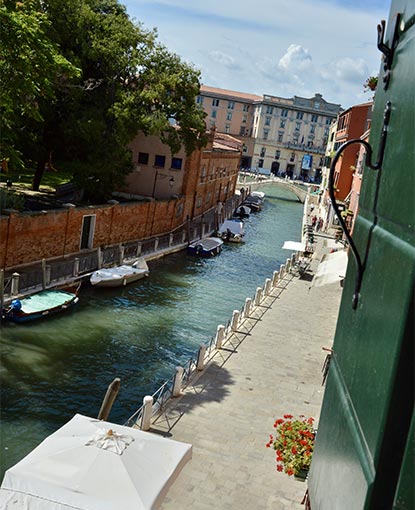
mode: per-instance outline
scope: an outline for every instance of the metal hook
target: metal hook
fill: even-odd
[[[385,91],[388,87],[391,76],[392,63],[394,55],[394,52],[397,46],[399,37],[399,24],[401,13],[397,13],[395,17],[391,41],[390,46],[387,46],[384,41],[386,29],[385,28],[386,25],[385,20],[381,20],[381,23],[377,25],[378,37],[377,46],[384,56],[384,66],[383,64],[384,72],[383,78],[384,86]]]
[[[387,134],[391,111],[391,103],[389,100],[385,106],[383,123],[377,161],[374,165],[372,162],[372,148],[370,144],[364,140],[360,139],[352,139],[344,143],[337,151],[331,163],[328,182],[328,190],[334,211],[341,227],[345,235],[354,256],[357,268],[355,288],[352,300],[352,308],[356,310],[359,298],[361,285],[363,277],[364,267],[359,253],[352,237],[342,217],[335,197],[334,186],[334,173],[337,162],[344,150],[349,146],[356,143],[362,144],[366,150],[366,165],[372,169],[379,170],[382,166]]]

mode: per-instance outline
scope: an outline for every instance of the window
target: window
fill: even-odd
[[[219,105],[219,101],[220,103],[219,99],[212,99],[212,106],[218,107]]]
[[[314,133],[313,134],[315,133],[315,128],[317,127],[315,125],[311,125],[310,128],[310,133]]]
[[[217,111],[216,110],[212,110],[211,115],[212,118],[216,118],[217,114]]]
[[[263,159],[259,159],[258,166],[259,168],[263,168],[264,161]]]
[[[266,153],[266,148],[264,147],[262,147],[260,153],[260,157],[263,157],[261,158],[265,157]]]
[[[165,167],[165,163],[166,157],[163,155],[155,155],[154,166],[156,167],[163,168]]]
[[[227,121],[231,121],[232,119],[232,112],[228,112],[227,115],[226,119]]]
[[[246,153],[248,149],[248,148],[244,143],[243,145],[243,153]]]
[[[206,173],[206,168],[204,165],[201,170],[200,178],[200,182],[203,183],[205,181]]]
[[[202,204],[202,197],[198,196],[197,198],[196,205],[197,208],[200,208]]]
[[[230,126],[231,125],[227,124],[225,126],[225,133],[229,134],[230,132]]]
[[[248,112],[249,110],[249,106],[248,104],[244,104],[243,106],[243,110],[244,112]]]
[[[242,121],[242,122],[246,123],[247,121],[247,114],[243,114]]]
[[[271,115],[273,114],[273,107],[271,106],[267,106],[266,109],[266,114]]]
[[[284,132],[278,132],[278,136],[277,140],[278,142],[282,142],[283,140],[283,138]]]
[[[181,170],[182,166],[182,158],[173,157],[172,160],[171,164],[171,168],[177,170]]]
[[[138,157],[138,164],[147,165],[148,165],[149,158],[149,154],[147,153],[139,152]]]
[[[275,153],[275,159],[279,159],[280,157],[281,152],[280,150],[276,150]]]
[[[280,128],[283,129],[284,129],[286,124],[286,120],[284,119],[283,118],[280,122]]]
[[[263,135],[263,139],[266,140],[268,139],[269,131],[265,129],[264,128]]]
[[[330,125],[331,121],[331,119],[330,118],[326,118],[325,124],[328,125]]]
[[[319,116],[315,114],[314,113],[311,117],[311,122],[318,122],[318,120]]]
[[[295,131],[300,131],[301,127],[301,122],[296,122]]]
[[[235,102],[233,101],[228,101],[228,109],[234,109],[235,105]]]
[[[324,131],[324,136],[327,137],[328,137],[329,133],[329,128],[325,128]]]
[[[196,104],[203,104],[203,99],[205,99],[201,96],[197,96],[196,102],[198,103]]]
[[[245,126],[241,126],[240,129],[239,135],[242,136],[246,135],[245,134]]]
[[[316,101],[314,104],[314,108],[316,109],[320,109],[320,102]]]
[[[288,111],[287,109],[283,109],[281,112],[281,117],[287,117],[288,115]]]
[[[303,112],[297,112],[297,114],[296,118],[300,120],[303,119]]]
[[[290,160],[291,162],[295,161],[295,154],[293,151],[290,156]]]
[[[269,126],[270,126],[271,121],[271,117],[269,116],[268,115],[265,119],[265,121],[264,125]]]

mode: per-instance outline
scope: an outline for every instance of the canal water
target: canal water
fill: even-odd
[[[96,417],[109,383],[116,377],[121,377],[121,389],[108,420],[123,424],[141,404],[144,395],[153,393],[164,381],[172,376],[177,365],[183,365],[197,352],[199,344],[208,342],[215,333],[218,324],[226,324],[235,309],[241,309],[247,297],[254,297],[256,288],[264,283],[291,253],[281,249],[285,240],[300,240],[303,207],[292,193],[276,186],[262,187],[267,196],[262,210],[245,221],[245,243],[240,245],[226,245],[219,256],[211,259],[192,258],[183,251],[149,263],[150,274],[148,278],[121,289],[97,289],[87,286],[81,289],[79,305],[66,314],[35,323],[23,325],[6,324],[0,331],[1,373],[0,389],[1,393],[0,438],[1,455],[0,480],[6,469],[17,462],[45,438],[77,413]]]

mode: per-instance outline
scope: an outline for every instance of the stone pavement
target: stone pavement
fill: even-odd
[[[220,510],[303,509],[301,502],[307,485],[276,471],[274,450],[265,447],[275,419],[286,414],[313,416],[318,421],[324,389],[322,385],[322,368],[326,355],[323,347],[331,348],[342,290],[339,283],[321,287],[310,287],[312,272],[316,270],[321,252],[320,248],[313,258],[309,272],[302,278],[288,274],[245,322],[237,333],[233,334],[208,366],[172,405],[165,416],[160,417],[153,425],[151,431],[193,445],[193,458],[184,468],[170,489],[162,505],[162,510]],[[317,245],[322,246],[322,238]]]

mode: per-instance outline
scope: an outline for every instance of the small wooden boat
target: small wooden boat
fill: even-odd
[[[233,213],[233,216],[241,219],[244,218],[246,218],[250,216],[251,210],[248,206],[244,205],[239,205],[241,206],[237,207]]]
[[[201,239],[190,244],[187,248],[187,252],[192,255],[203,257],[212,257],[218,255],[221,251],[223,243],[221,239],[214,237],[209,238]]]
[[[123,265],[115,267],[99,269],[93,273],[90,278],[90,283],[95,286],[104,287],[120,287],[139,280],[149,275],[149,269],[145,259],[140,259],[131,265]]]
[[[18,323],[41,319],[57,313],[63,312],[72,307],[79,301],[78,295],[79,285],[77,288],[61,290],[55,289],[45,290],[21,299],[15,299],[11,302],[10,306],[3,310],[2,317],[4,320]]]
[[[227,242],[240,243],[244,242],[244,225],[242,221],[235,219],[231,220],[225,220],[218,230],[218,236],[223,240]]]
[[[257,197],[250,195],[244,200],[243,204],[244,206],[248,206],[252,211],[253,212],[257,212],[261,211],[263,203],[261,199]]]
[[[252,191],[250,195],[252,197],[254,197],[258,198],[263,202],[265,199],[265,193],[260,191]]]

